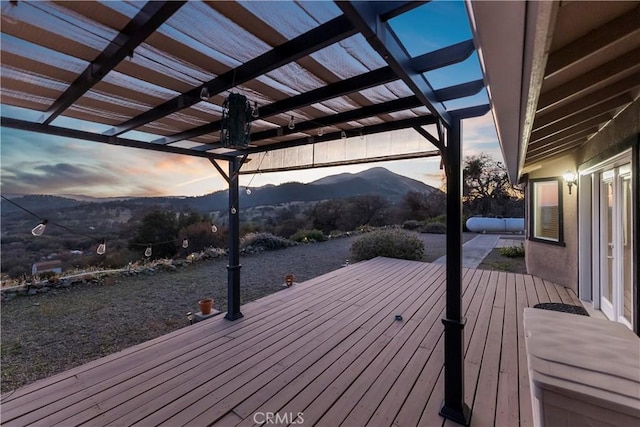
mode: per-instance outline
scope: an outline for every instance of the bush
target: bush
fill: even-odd
[[[440,222],[431,222],[426,224],[422,227],[420,231],[424,233],[441,234],[446,234],[447,229],[445,224]]]
[[[270,250],[286,248],[296,244],[290,240],[267,233],[259,232],[261,233],[251,233],[247,234],[241,238],[240,245],[241,250],[250,247],[254,249]]]
[[[312,242],[319,242],[327,240],[321,230],[313,229],[315,230],[300,230],[298,231],[290,237],[290,240],[297,242],[305,242],[303,243]]]
[[[499,249],[500,254],[507,257],[512,258],[524,257],[525,253],[523,244],[521,244],[518,246],[503,247]]]
[[[407,220],[402,224],[402,228],[404,229],[411,230],[415,230],[419,229],[422,225],[423,224],[419,221],[415,220]]]
[[[401,230],[378,230],[361,236],[354,242],[351,248],[351,257],[356,261],[371,259],[380,256],[411,260],[421,260],[424,255],[424,247],[423,243],[415,234],[406,232]]]

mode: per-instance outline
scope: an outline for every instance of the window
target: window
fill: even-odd
[[[563,245],[562,214],[562,193],[561,180],[557,178],[538,180],[531,181],[530,220],[530,232],[529,236],[530,240]]]

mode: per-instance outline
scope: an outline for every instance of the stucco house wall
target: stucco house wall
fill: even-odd
[[[562,198],[564,246],[529,240],[531,230],[527,229],[527,239],[525,243],[525,257],[528,274],[532,274],[570,288],[577,292],[578,274],[578,262],[577,251],[578,247],[577,194],[574,187],[570,196],[568,186],[563,184]],[[534,179],[554,177],[562,177],[567,170],[576,170],[576,161],[572,154],[544,164],[542,168],[529,173],[529,179]],[[528,227],[530,212],[527,208],[525,223]],[[529,184],[526,188],[528,198],[530,187]]]
[[[563,184],[563,229],[565,246],[553,245],[535,241],[527,240],[525,244],[525,254],[528,273],[535,275],[573,289],[578,293],[578,190],[574,187],[570,196],[568,192],[568,186]],[[629,140],[634,144],[638,144],[638,135],[640,131],[640,100],[636,100],[632,105],[628,107],[606,126],[592,139],[578,149],[565,156],[542,164],[542,167],[529,173],[528,180],[552,177],[561,177],[568,170],[577,172],[581,165],[594,164],[616,154],[629,146]],[[530,212],[527,208],[526,215],[526,225],[528,223]],[[531,187],[527,186],[527,194]]]

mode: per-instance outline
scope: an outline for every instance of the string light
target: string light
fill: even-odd
[[[45,219],[31,230],[32,235],[36,236],[40,236],[44,233],[47,223],[48,225],[48,220]]]
[[[322,137],[324,134],[324,130],[325,129],[322,128],[318,129],[317,135],[320,137]]]
[[[343,140],[347,138],[346,132],[344,130],[342,131],[341,132],[341,139],[343,139]]]
[[[364,135],[361,129],[359,132],[359,136],[362,141],[364,139]]]
[[[294,118],[292,115],[288,124],[288,128],[291,130],[293,130],[295,127],[295,123]]]
[[[259,108],[257,102],[254,102],[254,106],[252,110],[252,117],[255,118],[259,117]]]
[[[100,239],[94,236],[78,232],[62,225],[50,221],[45,219],[4,196],[0,195],[2,199],[33,216],[39,219],[40,223],[35,227],[31,231],[34,236],[41,236],[44,232],[48,224],[52,224],[69,232],[74,234],[83,236],[99,242],[95,252],[99,255],[104,255],[106,252],[106,243],[105,239]],[[150,257],[152,253],[152,247],[155,245],[163,245],[173,243],[181,242],[183,248],[188,248],[188,238],[181,239],[176,239],[153,243],[142,244],[136,243],[132,243],[132,245],[139,246],[146,246],[146,249],[144,253],[145,256]],[[211,229],[214,234],[219,230],[216,225],[212,223]],[[231,212],[235,214],[235,207]]]
[[[210,98],[210,94],[208,89],[207,86],[203,86],[201,90],[200,95],[201,100],[206,101]]]
[[[252,192],[250,188],[248,186],[246,189],[246,193],[247,195],[251,195]]]
[[[231,210],[231,214],[235,214],[234,215],[238,212],[237,211],[235,207],[232,207]]]

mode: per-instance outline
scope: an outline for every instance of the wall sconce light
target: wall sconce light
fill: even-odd
[[[577,176],[574,172],[570,171],[567,171],[563,176],[565,181],[568,186],[569,190],[569,194],[571,194],[571,192],[572,186],[577,184]]]

